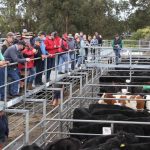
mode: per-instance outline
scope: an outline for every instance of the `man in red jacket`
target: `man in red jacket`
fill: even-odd
[[[58,48],[57,47],[54,40],[54,32],[48,35],[47,36],[44,42],[45,46],[46,49],[49,54],[50,54],[48,58],[47,59],[47,70],[48,68],[47,75],[47,81],[50,81],[50,77],[51,71],[55,64],[55,55],[57,51]]]

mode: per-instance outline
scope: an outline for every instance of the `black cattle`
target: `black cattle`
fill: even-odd
[[[137,135],[145,135],[145,132],[143,126],[139,125],[129,124],[115,124],[114,127],[114,133],[116,133],[122,131],[129,133],[133,133]]]
[[[125,149],[126,147],[126,145],[138,143],[138,138],[135,137],[134,134],[131,134],[123,132],[120,132],[116,135],[110,135],[103,137],[97,137],[90,140],[85,143],[82,147],[84,150],[90,150],[90,147],[93,150],[94,148],[98,150],[131,150],[129,149]],[[104,137],[104,141],[103,139]]]
[[[117,83],[122,83],[126,81],[126,78],[120,78],[113,76],[115,77],[108,77],[110,76],[106,77],[107,76],[103,77],[103,76],[99,78],[99,81],[100,83],[103,82],[107,83],[105,82],[110,83],[114,82]]]
[[[97,95],[102,96],[103,94],[104,93],[116,93],[120,91],[122,91],[120,90],[124,87],[114,86],[102,86],[100,87],[99,88],[99,94]],[[116,83],[112,84],[115,85],[115,84]]]
[[[99,136],[86,141],[82,146],[82,150],[83,149],[91,147],[93,148],[97,145],[105,143],[108,139],[113,138],[116,136],[114,135],[109,135],[105,136]]]
[[[74,138],[66,138],[64,139],[60,139],[48,144],[45,148],[44,150],[79,150],[81,145],[80,141]]]
[[[120,114],[111,114],[107,116],[106,120],[110,120],[119,121],[123,121],[128,119],[128,117],[124,115]]]
[[[88,133],[93,134],[91,133],[96,134],[102,134],[102,128],[105,127],[110,127],[110,124],[106,123],[102,123],[98,124],[98,122],[96,125],[96,123],[92,125],[82,126],[78,128],[74,128],[70,129],[70,132],[73,133]],[[146,130],[147,132],[147,127],[146,129],[142,127],[144,126],[139,125],[129,124],[114,124],[114,133],[119,133],[117,132],[123,131],[129,133],[133,133],[137,135],[145,135],[145,133],[144,129]],[[92,138],[94,136],[86,135],[71,135],[71,137],[77,138],[81,140],[85,140],[84,141]]]
[[[98,124],[94,123],[91,125],[82,126],[78,128],[73,128],[69,130],[71,134],[72,133],[78,133],[93,134],[91,133],[98,134],[102,134],[102,127],[110,127],[110,125],[108,124],[102,123],[104,124]],[[96,136],[88,135],[71,135],[71,137],[79,139],[84,141],[92,138]]]
[[[108,105],[104,104],[90,104],[89,107],[89,112],[93,112],[96,108],[96,110],[99,109],[99,110],[104,109],[110,109],[123,110],[130,110],[135,111],[133,109],[125,106],[113,105],[106,104]]]
[[[99,150],[129,150],[131,149],[126,149],[127,145],[138,143],[138,138],[135,137],[134,134],[124,133],[126,132],[121,132],[119,133],[113,138],[107,140],[104,144],[100,144],[99,146]]]
[[[73,113],[73,119],[81,119],[85,117],[89,117],[90,119],[91,115],[89,111],[89,109],[85,108],[76,108]]]
[[[112,114],[120,114],[124,115],[128,117],[149,117],[150,115],[147,111],[137,112],[138,111],[126,110],[120,110],[108,109],[104,109],[98,110],[100,109],[94,109],[94,112],[93,110],[92,115],[97,115]]]
[[[31,144],[33,145],[28,145],[23,147],[21,150],[44,150],[35,144]]]
[[[135,118],[129,118],[126,120],[124,121],[130,121],[143,122],[150,122],[150,117],[139,117]],[[144,125],[138,125],[141,126],[143,128],[145,135],[150,135],[150,131],[149,128],[150,130],[150,125],[146,125],[142,124]]]
[[[116,120],[114,121],[128,120],[128,117],[124,115],[120,114],[111,114],[107,115],[108,114],[104,115],[95,115],[94,117],[94,115],[90,117],[87,117],[85,116],[78,119],[87,120]],[[78,128],[83,126],[83,127],[88,125],[92,125],[96,123],[88,122],[74,122],[73,124],[73,128]]]
[[[126,145],[126,149],[124,150],[150,150],[150,142],[148,143],[139,143]]]

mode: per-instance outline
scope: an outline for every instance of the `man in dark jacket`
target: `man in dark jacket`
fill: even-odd
[[[30,58],[24,58],[21,53],[21,50],[23,50],[26,44],[24,41],[19,41],[17,44],[13,45],[6,50],[4,54],[5,60],[10,62],[11,63],[22,63],[29,62],[30,60]],[[9,94],[13,97],[19,96],[18,93],[19,82],[18,80],[20,79],[18,69],[18,65],[16,64],[12,65],[11,64],[8,68],[7,74],[8,72],[8,77],[10,77],[11,78],[13,82],[10,86],[10,89]],[[14,82],[15,81],[17,82]]]
[[[44,70],[44,60],[43,56],[45,55],[42,55],[41,44],[42,41],[38,36],[35,40],[35,46],[34,47],[37,51],[36,56],[35,54],[35,58],[37,58],[37,60],[35,60],[36,72],[37,74],[35,80],[35,84],[38,85],[43,85],[42,79],[42,75]]]
[[[122,48],[123,45],[122,40],[119,36],[120,35],[116,34],[115,37],[112,42],[112,46],[115,54],[115,62],[117,66],[119,62],[119,60],[120,56],[121,58],[120,52]]]
[[[96,39],[98,40],[98,45],[101,46],[102,46],[103,40],[102,41],[102,36],[97,33],[99,32],[95,32]]]
[[[4,54],[4,53],[8,47],[9,47],[13,44],[14,38],[14,33],[10,32],[8,32],[6,36],[6,39],[3,44],[1,50],[2,54]]]

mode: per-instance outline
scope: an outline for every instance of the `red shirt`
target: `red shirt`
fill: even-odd
[[[31,49],[24,49],[22,52],[23,56],[26,58],[34,59],[34,57],[35,53],[31,50],[33,50],[33,48]],[[33,68],[34,66],[34,60],[30,60],[32,61],[27,62],[27,68],[30,69],[28,68]],[[25,64],[18,64],[18,68],[20,69],[24,69],[25,68]]]
[[[55,47],[56,45],[55,44],[55,40],[51,39],[50,40],[47,36],[44,42],[46,49],[47,50],[49,54],[53,54],[54,55],[50,57],[55,57],[55,52],[56,54],[57,50]]]
[[[61,46],[60,47],[58,50],[59,53],[64,52],[68,50],[68,44],[66,40],[62,39],[59,41]],[[64,48],[63,49],[63,47],[64,47]]]

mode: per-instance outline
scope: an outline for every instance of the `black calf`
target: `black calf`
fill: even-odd
[[[108,105],[104,104],[90,104],[89,107],[89,111],[92,112],[96,109],[100,109],[98,110],[103,109],[110,109],[123,110],[130,110],[135,111],[133,109],[128,107],[116,105],[110,105],[106,104]]]
[[[44,150],[79,150],[80,148],[80,141],[76,139],[72,138],[67,138],[63,139],[57,140],[53,142],[48,144]]]
[[[21,150],[43,150],[43,149],[39,147],[35,144],[31,144],[33,145],[24,146]]]

